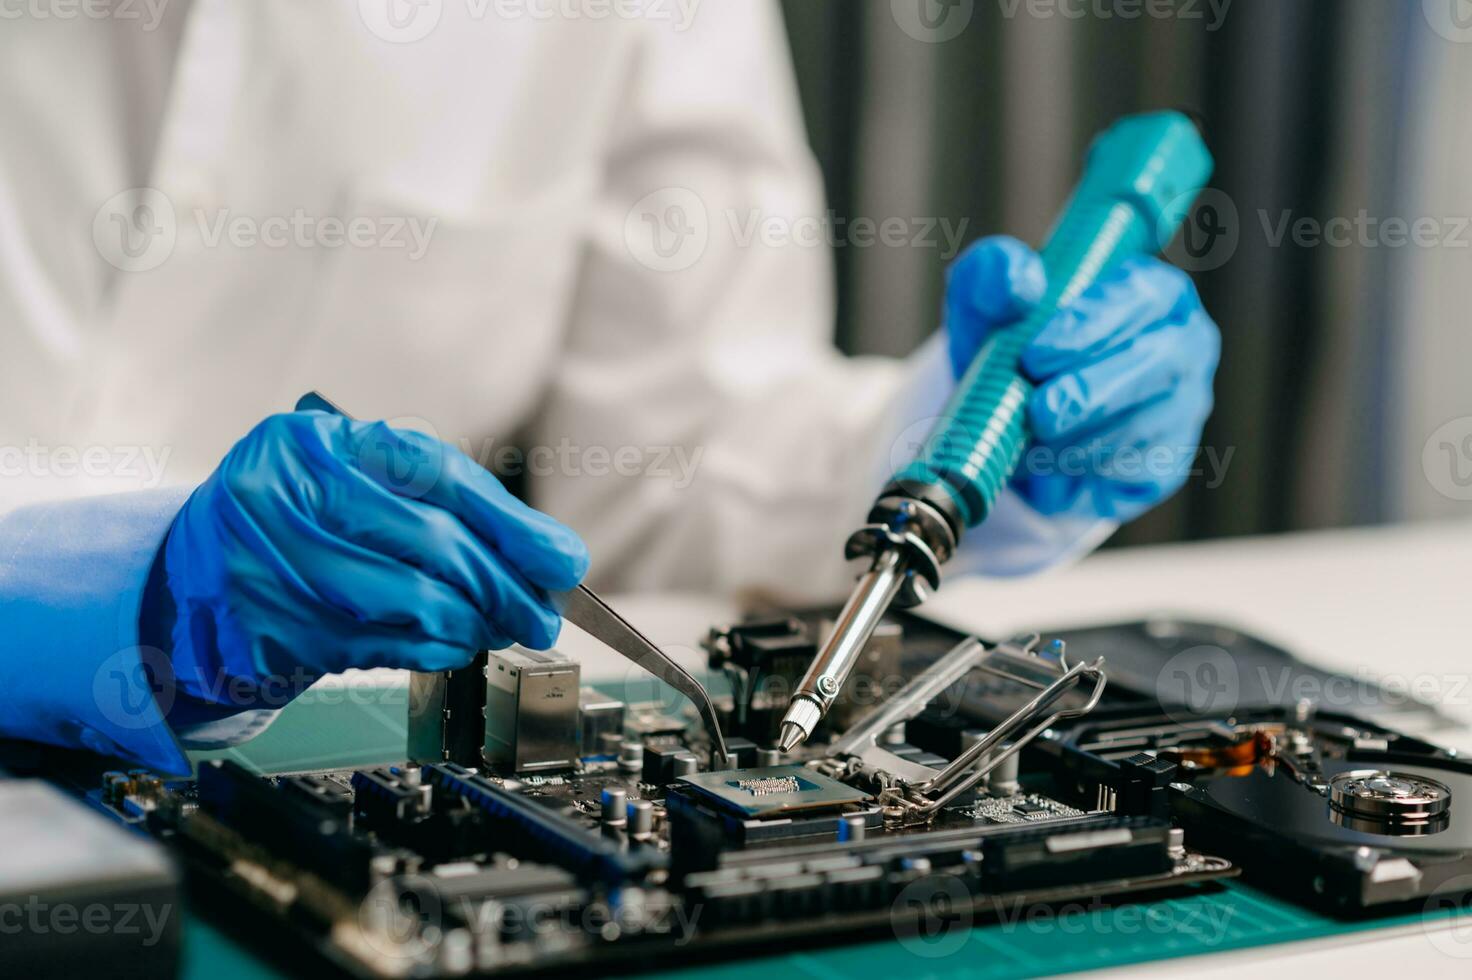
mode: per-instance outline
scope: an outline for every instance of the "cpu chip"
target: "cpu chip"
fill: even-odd
[[[680,777],[679,782],[694,790],[702,797],[741,817],[762,819],[805,811],[831,809],[847,805],[867,802],[870,798],[867,794],[799,765],[782,765],[701,773]]]

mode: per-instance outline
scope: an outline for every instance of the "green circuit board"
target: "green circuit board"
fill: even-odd
[[[810,977],[819,980],[866,975],[896,975],[918,980],[1025,977],[1103,968],[1280,943],[1297,942],[1371,930],[1433,925],[1455,912],[1441,903],[1407,914],[1361,921],[1344,921],[1286,902],[1237,880],[1202,885],[1155,901],[1074,905],[1012,919],[976,923],[960,920],[934,923],[926,934],[753,958],[656,974],[668,978]],[[228,757],[264,772],[327,766],[357,766],[390,761],[403,754],[408,696],[403,689],[358,690],[351,693],[310,691],[291,705],[266,733],[241,747],[198,757]],[[184,977],[188,980],[241,980],[281,976],[270,965],[205,922],[192,918],[186,926]]]

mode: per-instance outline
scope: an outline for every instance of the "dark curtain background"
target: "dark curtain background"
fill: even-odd
[[[1118,115],[1151,108],[1188,107],[1198,112],[1219,165],[1212,185],[1221,192],[1193,220],[1202,228],[1235,222],[1236,249],[1183,256],[1224,334],[1224,354],[1217,381],[1217,409],[1204,440],[1219,456],[1231,452],[1226,479],[1214,489],[1197,477],[1171,502],[1117,534],[1116,543],[1140,543],[1377,521],[1385,517],[1378,473],[1384,367],[1385,263],[1372,252],[1274,245],[1266,229],[1282,219],[1391,211],[1410,33],[1420,5],[1399,0],[1234,0],[1221,16],[1203,0],[1180,0],[1170,18],[1099,16],[1094,2],[1032,7],[1022,0],[786,0],[784,5],[809,130],[836,217],[930,216],[968,222],[966,240],[1002,230],[1037,244],[1070,188],[1088,140]],[[840,343],[851,352],[906,353],[936,326],[946,256],[934,248],[847,248],[837,249]],[[918,40],[899,26],[909,3],[933,18],[968,16],[965,28],[949,40]]]

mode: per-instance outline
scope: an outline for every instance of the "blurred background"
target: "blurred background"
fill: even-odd
[[[835,224],[857,217],[924,216],[965,225],[965,241],[1001,230],[1038,244],[1076,176],[1077,163],[1091,136],[1121,114],[1164,106],[1196,111],[1219,163],[1213,186],[1169,255],[1192,272],[1225,338],[1215,412],[1204,441],[1226,468],[1220,481],[1197,476],[1178,497],[1114,536],[1118,545],[1472,514],[1472,228],[1472,99],[1472,2],[1465,0],[1009,0],[783,0],[812,145],[823,169]],[[943,248],[839,248],[835,250],[841,346],[855,353],[905,354],[935,327],[947,256]]]

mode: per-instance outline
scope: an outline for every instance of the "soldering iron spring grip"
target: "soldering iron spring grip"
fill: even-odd
[[[1210,174],[1213,163],[1193,122],[1178,112],[1162,112],[1126,117],[1100,136],[1091,149],[1081,182],[1041,252],[1048,286],[1038,306],[1021,321],[990,336],[962,378],[938,423],[916,459],[895,476],[890,492],[917,499],[943,503],[956,535],[985,519],[1021,459],[1029,438],[1025,411],[1033,388],[1021,371],[1022,353],[1058,310],[1066,308],[1107,270],[1129,257],[1156,253],[1168,242]]]

